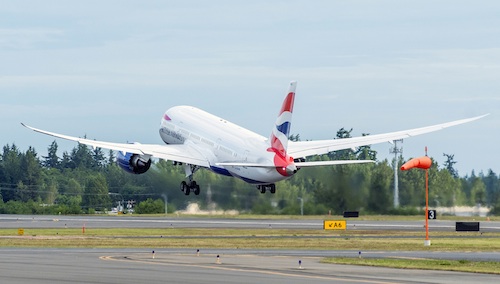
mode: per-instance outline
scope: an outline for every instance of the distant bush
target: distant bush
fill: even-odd
[[[398,208],[391,208],[388,212],[389,215],[399,215],[408,216],[423,215],[425,211],[421,210],[420,210],[414,207],[400,207]]]
[[[140,202],[135,208],[135,213],[140,214],[158,214],[165,213],[165,204],[163,200],[162,199],[158,199],[154,200],[150,198],[149,198],[144,201]]]

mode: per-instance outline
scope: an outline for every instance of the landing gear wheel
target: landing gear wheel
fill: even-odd
[[[195,195],[199,195],[200,191],[200,186],[195,182],[197,181],[191,181],[189,187],[193,192]]]
[[[276,188],[275,184],[271,184],[270,186],[270,190],[271,194],[275,194],[276,190]]]
[[[190,193],[190,188],[186,182],[184,181],[182,181],[180,187],[181,187],[181,191],[183,191],[185,195],[189,195]]]
[[[257,187],[261,194],[265,194],[266,190],[266,186],[264,185],[260,185]]]
[[[180,185],[180,188],[182,192],[186,195],[189,195],[192,191],[195,195],[199,195],[200,193],[200,186],[194,181],[189,182],[189,185],[186,181],[182,181]]]

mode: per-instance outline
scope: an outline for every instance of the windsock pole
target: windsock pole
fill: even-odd
[[[428,207],[429,203],[428,198],[429,200],[429,190],[428,186],[429,182],[428,172],[430,167],[430,165],[426,167],[425,168],[426,173],[425,178],[426,178],[425,183],[426,189],[425,187],[426,197],[425,195],[426,203],[425,217],[426,237],[424,242],[424,246],[430,246],[429,232],[428,215],[429,209]],[[425,148],[425,157],[429,157],[427,155],[427,145]]]
[[[418,158],[414,158],[410,160],[401,166],[401,170],[408,170],[412,168],[416,168],[425,169],[426,173],[425,174],[425,198],[426,202],[425,213],[425,225],[426,235],[424,243],[424,246],[430,246],[429,234],[428,213],[428,176],[428,169],[432,166],[432,161],[427,155],[427,147],[425,147],[425,156]]]
[[[426,183],[426,188],[425,190],[426,194],[425,198],[426,198],[425,220],[426,234],[424,245],[427,246],[428,246],[430,245],[429,234],[428,214],[429,210],[428,197],[429,199],[428,179],[428,169],[425,170],[426,173],[425,178],[426,178],[425,185]]]

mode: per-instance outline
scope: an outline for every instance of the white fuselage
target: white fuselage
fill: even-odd
[[[161,120],[160,135],[165,144],[189,144],[209,161],[210,169],[216,173],[240,178],[247,182],[255,184],[269,184],[291,177],[280,175],[275,168],[263,167],[228,166],[218,166],[217,163],[234,162],[268,164],[273,164],[274,153],[268,150],[269,144],[266,138],[221,118],[191,106],[177,106],[167,110]]]

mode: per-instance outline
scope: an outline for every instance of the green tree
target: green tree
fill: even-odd
[[[457,197],[461,199],[461,184],[458,178],[454,178],[448,169],[441,169],[433,172],[432,178],[429,179],[429,204],[432,206],[444,206],[449,207],[457,205],[460,200],[457,201]]]
[[[7,202],[11,200],[16,200],[18,196],[16,189],[17,184],[21,179],[21,154],[18,148],[14,144],[11,146],[7,145],[3,147],[3,152],[1,161],[2,167],[2,182],[3,184],[1,192],[2,197],[3,201]]]
[[[100,148],[96,147],[92,152],[91,154],[92,158],[91,164],[92,168],[100,170],[98,169],[100,169],[104,168],[106,165],[106,159],[104,154],[102,148]]]
[[[25,187],[22,192],[22,200],[25,201],[32,200],[36,200],[39,196],[38,189],[40,185],[41,179],[41,167],[40,162],[37,157],[37,154],[33,148],[29,147],[25,154],[21,155],[21,163],[20,167],[22,175],[21,180]]]
[[[454,155],[442,153],[446,157],[446,161],[444,162],[444,166],[446,170],[448,170],[453,177],[454,178],[458,178],[458,172],[455,168],[454,165],[458,162],[454,161]]]
[[[64,153],[63,151],[63,156],[60,162],[60,168],[63,169],[74,169],[76,166],[74,162],[73,162],[69,153],[65,151]]]
[[[55,140],[54,140],[49,147],[47,156],[42,157],[44,158],[44,159],[42,163],[43,166],[47,168],[60,168],[60,160],[58,156],[57,155],[58,145]]]
[[[109,150],[108,156],[108,160],[106,166],[109,166],[115,164],[115,162],[116,158],[113,150]]]
[[[330,168],[323,180],[325,181],[325,185],[316,189],[314,193],[314,197],[317,203],[323,204],[330,209],[336,214],[342,214],[342,212],[352,210],[358,210],[352,205],[354,204],[350,176],[350,170],[352,165],[339,165]]]
[[[486,188],[486,197],[487,203],[488,205],[492,205],[496,204],[500,196],[500,182],[498,177],[491,169],[488,171],[488,175],[483,178]]]
[[[57,184],[53,181],[48,184],[48,185],[44,187],[43,194],[43,199],[44,203],[49,204],[54,204],[57,197],[58,190],[57,188]]]
[[[83,207],[88,209],[103,210],[110,207],[111,201],[109,194],[108,188],[105,177],[101,174],[97,174],[97,175],[89,177],[87,183],[85,187],[84,194],[82,199],[82,203]]]
[[[412,207],[419,207],[425,204],[425,170],[413,169],[412,170],[400,171],[398,175],[399,177],[399,191],[400,205],[403,207],[407,206]]]
[[[55,203],[57,204],[56,212],[58,213],[61,212],[61,214],[80,214],[82,211],[81,205],[82,201],[82,197],[81,196],[59,195],[56,199]]]
[[[486,187],[484,183],[481,179],[477,178],[472,182],[471,193],[471,201],[475,203],[473,204],[478,204],[485,205],[486,203]]]
[[[384,214],[388,213],[393,207],[392,200],[392,195],[390,191],[391,182],[393,174],[392,168],[386,163],[379,163],[373,170],[373,177],[368,195],[367,206],[368,211],[373,213]]]
[[[83,144],[78,144],[71,152],[70,156],[74,167],[77,168],[88,168],[86,169],[92,168],[94,164],[94,160],[91,152],[87,146]]]

